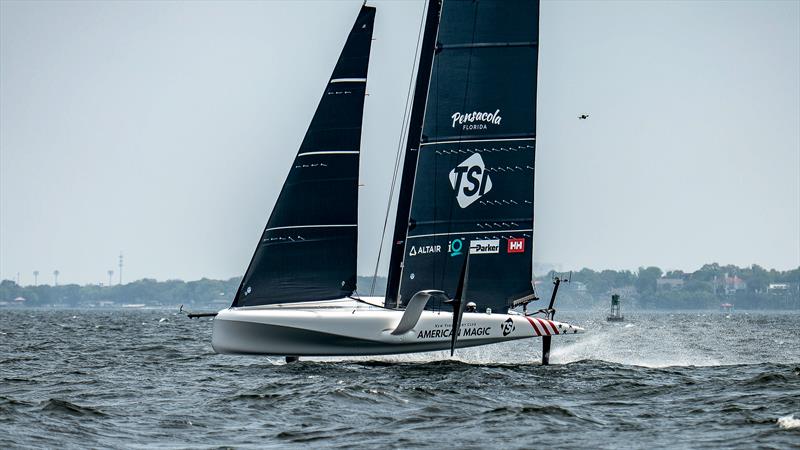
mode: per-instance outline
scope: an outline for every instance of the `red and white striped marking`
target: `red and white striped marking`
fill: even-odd
[[[536,332],[538,336],[548,336],[561,334],[558,326],[554,322],[549,320],[526,316],[526,318],[533,327]]]

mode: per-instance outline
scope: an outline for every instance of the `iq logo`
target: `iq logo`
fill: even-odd
[[[467,207],[487,193],[492,189],[492,182],[488,172],[485,167],[481,154],[475,153],[461,163],[449,172],[449,180],[452,187],[456,193],[456,198],[459,205],[462,209]]]
[[[454,239],[448,243],[448,253],[452,256],[457,256],[462,253],[463,243],[462,239]]]
[[[507,253],[523,253],[525,250],[525,242],[524,238],[509,238],[507,246]]]

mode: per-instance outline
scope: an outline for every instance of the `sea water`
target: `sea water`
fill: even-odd
[[[305,359],[287,366],[280,358],[216,355],[210,347],[212,320],[191,320],[170,310],[79,311],[0,310],[0,447],[211,447],[478,448],[800,448],[800,314],[738,312],[728,315],[716,312],[653,313],[626,312],[626,322],[608,324],[602,314],[559,312],[557,319],[587,327],[587,334],[553,337],[552,366],[540,366],[540,340],[528,340],[457,351],[453,359],[445,352],[379,357]]]

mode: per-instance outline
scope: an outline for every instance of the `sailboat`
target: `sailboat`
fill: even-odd
[[[400,179],[386,293],[384,297],[356,295],[358,186],[360,141],[370,53],[376,8],[364,5],[360,10],[231,306],[217,313],[213,326],[212,347],[218,353],[278,355],[293,361],[302,356],[376,355],[446,350],[530,338],[542,337],[544,365],[549,362],[551,336],[583,332],[583,328],[554,320],[554,303],[560,281],[557,277],[549,306],[528,314],[528,303],[537,300],[533,287],[533,210],[539,11],[539,0],[429,0],[426,6],[405,147],[396,170]]]

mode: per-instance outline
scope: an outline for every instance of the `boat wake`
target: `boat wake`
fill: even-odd
[[[641,330],[627,325],[623,328],[611,329],[601,329],[582,338],[564,345],[554,346],[553,353],[553,362],[564,364],[587,360],[596,360],[625,365],[658,368],[677,366],[715,366],[722,365],[721,361],[711,355],[700,353],[676,339],[665,336],[649,335],[642,335]]]
[[[590,361],[650,368],[681,367],[708,367],[728,365],[752,364],[781,361],[780,353],[784,339],[774,336],[756,336],[739,330],[757,323],[759,318],[738,317],[734,320],[755,322],[751,324],[741,323],[733,327],[728,320],[719,321],[722,316],[699,314],[640,314],[635,320],[624,323],[610,323],[584,313],[571,315],[568,320],[587,329],[586,334],[561,336],[553,339],[551,363],[561,365]],[[379,356],[312,358],[302,358],[303,361],[312,361],[399,364],[424,364],[451,361],[472,365],[539,365],[541,360],[541,339],[536,338],[457,350],[453,358],[445,351]],[[737,350],[759,340],[767,340],[761,346],[763,350],[757,354]]]
[[[777,421],[777,423],[780,428],[790,430],[800,430],[800,419],[795,418],[793,415],[786,415],[788,416],[780,417]]]

